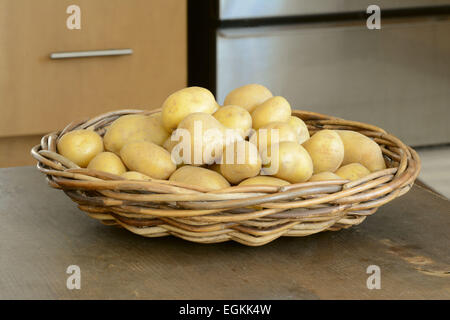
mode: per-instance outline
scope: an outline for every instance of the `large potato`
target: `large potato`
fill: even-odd
[[[272,97],[272,93],[265,87],[261,85],[257,84],[248,84],[237,88],[231,91],[226,97],[224,101],[224,105],[236,105],[245,108],[248,112],[252,112],[255,107],[268,99]]]
[[[130,170],[139,172],[155,179],[167,179],[176,169],[175,163],[171,160],[171,156],[169,152],[163,148],[151,142],[143,141],[137,141],[126,144],[121,150],[120,154],[123,161]]]
[[[314,173],[318,173],[327,171],[332,172],[336,171],[340,166],[344,158],[344,145],[339,135],[334,130],[322,130],[317,132],[309,139],[303,143],[303,147],[308,151],[313,161]]]
[[[216,172],[205,168],[187,165],[182,167],[178,169],[170,176],[169,180],[172,181],[181,182],[213,190],[218,190],[231,186],[228,182],[223,176]]]
[[[103,151],[103,141],[99,134],[91,130],[82,129],[72,131],[65,134],[58,140],[57,149],[60,154],[81,167],[86,167],[93,158],[98,154]]]
[[[92,159],[87,167],[89,169],[91,169],[106,172],[117,175],[121,175],[127,171],[121,159],[115,154],[111,152],[101,152]]]
[[[284,122],[288,121],[291,114],[291,108],[289,102],[284,98],[280,96],[276,96],[271,98],[270,98],[261,104],[255,107],[251,114],[252,118],[252,124],[254,129],[256,130],[266,125],[271,122],[279,121]]]
[[[371,172],[365,167],[359,163],[352,163],[343,166],[336,171],[335,174],[341,177],[341,178],[353,181],[353,180],[357,180],[366,176]]]
[[[220,108],[215,112],[213,116],[223,125],[228,128],[233,129],[238,131],[242,138],[247,137],[252,127],[252,118],[249,112],[245,109],[241,107],[232,105],[228,105]]]
[[[112,152],[119,154],[122,147],[127,143],[138,141],[143,141],[152,142],[158,145],[162,145],[169,135],[162,125],[160,115],[157,114],[149,116],[140,114],[132,114],[123,116],[115,120],[110,126],[106,132],[104,138],[105,149]]]
[[[136,171],[128,171],[124,173],[120,176],[128,180],[137,180],[144,181],[152,179],[146,175],[143,174]]]
[[[211,114],[217,111],[218,105],[212,93],[207,89],[199,87],[189,87],[177,91],[169,96],[164,102],[162,108],[162,122],[167,131],[172,132],[186,116],[192,113],[201,112]]]
[[[220,167],[221,174],[232,184],[236,184],[247,178],[256,176],[260,173],[261,167],[261,159],[258,153],[258,151],[255,145],[245,140],[240,140],[225,146],[222,157]]]
[[[289,141],[285,141],[278,144],[278,149],[269,148],[267,154],[268,155],[263,155],[264,171],[266,173],[287,181],[293,183],[297,183],[306,181],[313,175],[313,165],[312,160],[306,149],[296,142]],[[274,149],[278,154],[273,154]]]
[[[260,128],[251,136],[250,141],[257,145],[259,151],[261,152],[267,148],[269,148],[272,144],[276,144],[280,142],[286,141],[290,141],[297,142],[298,140],[297,135],[294,129],[286,122],[282,122],[278,121],[276,122],[272,122]]]
[[[303,120],[299,118],[296,116],[290,116],[287,122],[293,127],[296,133],[298,138],[298,142],[301,144],[310,138],[310,135],[307,127]]]
[[[320,181],[335,180],[339,180],[343,179],[334,173],[325,171],[313,175],[308,181],[312,181],[310,182],[316,181]]]
[[[289,182],[275,177],[267,176],[257,176],[255,177],[250,178],[243,180],[240,184],[239,182],[239,186],[260,185],[281,186],[289,185],[290,183]]]
[[[341,138],[344,145],[344,158],[342,164],[343,165],[351,163],[359,163],[371,171],[378,171],[386,168],[385,162],[382,153],[381,149],[378,144],[369,138],[357,132],[348,130],[335,130]]]

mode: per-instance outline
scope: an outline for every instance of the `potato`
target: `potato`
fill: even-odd
[[[249,112],[245,109],[241,107],[232,105],[228,105],[220,108],[215,112],[213,116],[223,125],[227,128],[233,129],[238,131],[242,138],[247,137],[252,127],[252,118]]]
[[[255,107],[251,114],[252,118],[253,128],[256,130],[266,125],[271,122],[279,121],[284,122],[288,121],[291,115],[291,109],[290,105],[286,99],[280,96],[277,96],[270,98],[261,104]]]
[[[208,166],[208,169],[216,172],[220,174],[221,174],[220,168],[220,164],[219,163],[215,163],[213,164]]]
[[[339,180],[343,179],[334,173],[326,171],[325,171],[313,175],[308,181],[312,181],[310,182],[317,181],[335,180]]]
[[[257,84],[248,84],[237,88],[228,93],[224,101],[224,105],[236,105],[245,108],[248,112],[252,112],[254,108],[262,103],[268,99],[272,97],[272,93],[265,87],[261,85]]]
[[[103,141],[100,135],[91,130],[83,129],[71,131],[63,135],[57,142],[57,149],[60,154],[81,167],[86,167],[93,158],[98,154],[103,151]]]
[[[183,163],[197,165],[210,164],[221,157],[225,139],[225,127],[215,118],[211,115],[206,113],[192,113],[182,120],[177,128],[172,135],[173,141],[176,137],[176,135],[180,135],[180,140],[170,144],[172,148],[182,141],[180,148],[190,150],[191,154],[183,158]],[[184,150],[178,154],[184,154]],[[189,140],[185,142],[185,138]]]
[[[187,165],[178,169],[170,176],[169,181],[181,182],[213,190],[218,190],[229,187],[230,185],[226,179],[223,176],[216,172],[205,168]]]
[[[307,150],[313,161],[314,174],[326,171],[334,172],[339,168],[344,158],[344,145],[339,135],[334,130],[322,130],[317,132],[309,139],[301,145]]]
[[[310,135],[307,127],[303,120],[299,118],[296,116],[290,116],[287,122],[293,127],[296,133],[298,138],[298,142],[301,144],[310,138]]]
[[[136,171],[128,171],[124,173],[120,176],[128,180],[151,180],[151,178],[146,175],[143,174]]]
[[[240,140],[225,146],[222,157],[220,167],[221,174],[232,184],[236,184],[247,178],[256,176],[260,173],[261,167],[261,159],[258,153],[258,151],[255,145],[245,140]]]
[[[126,166],[132,171],[137,171],[155,179],[167,179],[176,169],[176,165],[172,160],[169,152],[163,148],[151,142],[143,141],[137,141],[135,142],[128,143],[121,149],[120,154],[122,159]]]
[[[112,152],[119,154],[122,147],[127,143],[138,141],[145,141],[152,142],[158,145],[162,145],[169,135],[162,125],[160,115],[153,115],[149,116],[140,114],[133,114],[129,115],[125,115],[115,120],[110,126],[106,132],[104,137],[105,149]]]
[[[370,172],[366,167],[365,167],[359,163],[352,163],[343,166],[336,171],[335,174],[341,177],[341,178],[353,181],[364,177],[371,173]]]
[[[342,165],[353,163],[359,163],[371,171],[378,171],[386,168],[385,162],[382,153],[381,149],[378,144],[371,139],[357,132],[348,130],[335,130],[341,138],[344,145],[344,157]]]
[[[207,89],[199,87],[188,87],[171,94],[164,102],[162,108],[162,122],[167,131],[172,132],[186,116],[192,113],[200,112],[205,113],[212,114],[218,109],[218,105],[212,93]]]
[[[312,176],[313,170],[313,163],[311,158],[307,151],[301,145],[296,142],[288,141],[283,141],[278,144],[278,148],[273,150],[278,151],[278,155],[272,153],[272,148],[268,149],[267,155],[263,155],[264,171],[265,173],[290,182],[291,183],[297,183],[307,181]]]
[[[281,179],[269,176],[258,176],[250,178],[249,178],[239,183],[239,186],[258,185],[259,185],[282,186],[291,184],[289,182]]]
[[[94,157],[89,163],[87,167],[89,169],[91,169],[106,172],[117,175],[120,175],[126,172],[126,169],[121,159],[115,154],[111,152],[101,152]]]
[[[285,141],[290,141],[297,142],[298,140],[297,135],[294,129],[286,122],[272,122],[258,129],[251,137],[249,141],[255,144],[260,152],[264,150],[274,144]]]

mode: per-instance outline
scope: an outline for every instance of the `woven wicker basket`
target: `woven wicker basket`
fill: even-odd
[[[357,131],[371,138],[380,145],[385,158],[387,169],[373,173],[357,181],[340,180],[299,183],[281,187],[269,186],[234,186],[218,191],[206,190],[195,186],[161,180],[141,181],[132,181],[107,173],[81,168],[57,153],[57,141],[63,134],[76,129],[92,128],[103,136],[106,126],[122,115],[140,113],[149,114],[159,111],[122,110],[101,115],[91,120],[70,124],[60,132],[51,133],[43,137],[40,144],[32,148],[31,153],[38,162],[37,167],[45,175],[50,186],[61,189],[91,217],[107,225],[118,225],[136,234],[147,237],[156,237],[172,235],[191,241],[202,243],[213,243],[233,240],[249,246],[263,245],[281,236],[305,236],[327,230],[335,231],[359,224],[376,211],[378,207],[406,193],[412,186],[420,170],[420,160],[416,152],[397,138],[374,126],[315,113],[295,110],[293,114],[305,121],[311,134],[320,129],[344,129]]]

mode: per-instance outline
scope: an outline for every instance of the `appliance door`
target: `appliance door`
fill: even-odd
[[[278,0],[219,0],[219,14],[220,20],[260,18],[273,17],[334,13],[351,12],[365,12],[367,7],[372,4],[378,5],[382,10],[389,9],[395,9],[425,7],[444,5],[450,5],[450,0],[379,0],[375,2],[371,0]]]
[[[360,24],[308,25],[217,30],[217,73],[216,78],[218,103],[222,103],[226,95],[230,90],[248,83],[260,83],[270,88],[274,95],[284,95],[295,109],[304,109],[377,125],[396,135],[409,144],[416,146],[450,142],[450,44],[450,19],[421,18],[417,19],[403,19],[387,23],[385,18],[381,30],[369,30]]]

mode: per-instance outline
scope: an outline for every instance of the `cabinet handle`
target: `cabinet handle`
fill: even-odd
[[[80,58],[91,57],[108,56],[132,55],[133,51],[132,49],[111,49],[107,50],[94,50],[86,51],[64,52],[55,52],[50,54],[50,58],[53,59],[57,59]]]

